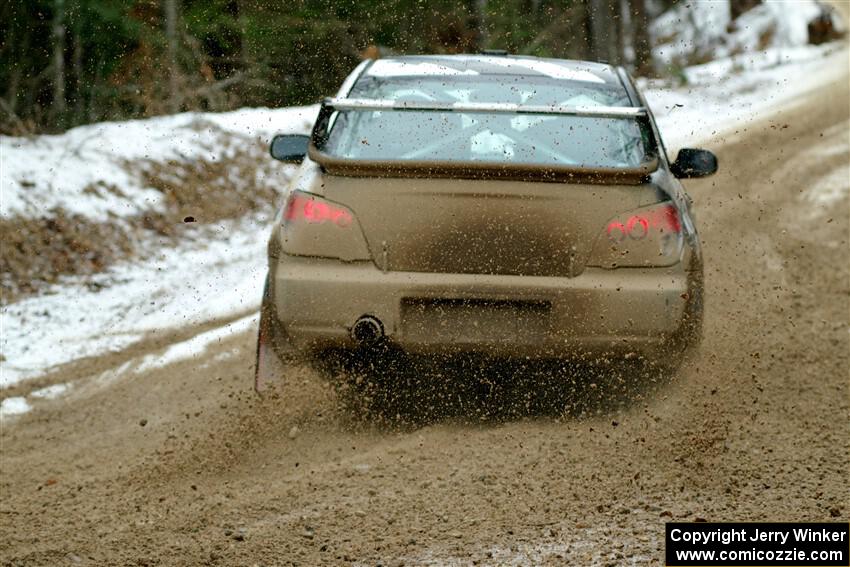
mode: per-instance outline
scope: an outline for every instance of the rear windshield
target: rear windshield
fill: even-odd
[[[594,167],[636,167],[648,160],[649,135],[641,122],[633,118],[609,118],[495,113],[491,114],[427,111],[370,111],[343,111],[337,115],[324,148],[325,152],[338,157],[372,160],[486,162]],[[358,81],[349,96],[353,98],[367,98],[411,102],[489,102],[531,105],[596,106],[630,106],[625,90],[609,85],[589,85],[585,82],[509,76],[477,77],[445,77],[390,80],[367,76]]]

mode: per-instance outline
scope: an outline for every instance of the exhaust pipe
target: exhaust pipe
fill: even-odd
[[[359,344],[365,346],[374,345],[384,338],[384,329],[382,323],[375,317],[364,315],[359,318],[351,329],[351,335],[353,340]]]

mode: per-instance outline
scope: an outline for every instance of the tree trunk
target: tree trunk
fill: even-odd
[[[178,42],[177,31],[177,0],[164,0],[165,22],[167,46],[168,71],[169,75],[169,99],[168,103],[169,109],[172,113],[179,111],[180,107],[179,78],[179,71],[177,61]]]
[[[83,91],[85,82],[84,78],[83,63],[83,48],[82,44],[83,40],[79,14],[77,12],[72,29],[72,36],[73,44],[72,59],[74,83],[74,96],[73,100],[74,104],[74,121],[79,124],[84,118],[84,102]]]
[[[649,18],[646,9],[645,0],[631,0],[632,9],[631,18],[632,37],[634,53],[634,66],[637,74],[646,75],[652,71],[652,59],[649,32]]]
[[[589,35],[590,53],[591,59],[616,64],[621,60],[618,47],[619,39],[617,20],[618,16],[617,0],[586,0],[587,9],[586,13],[588,20],[587,28]]]
[[[479,51],[487,47],[488,35],[486,27],[487,21],[487,0],[475,0],[475,18],[477,21],[477,29],[476,38],[477,48]]]
[[[64,61],[65,45],[65,9],[64,0],[54,0],[54,13],[52,23],[53,49],[53,93],[52,108],[54,120],[60,122],[63,118],[66,110],[65,89],[65,65]]]
[[[10,67],[11,69],[6,91],[5,96],[10,114],[15,114],[18,100],[19,82],[21,78],[20,64],[15,64]],[[18,52],[14,52],[16,57],[20,57],[20,54],[24,54],[28,53],[29,42],[28,41],[28,31],[24,27],[24,38],[21,42],[15,34],[16,26],[9,26],[7,39],[8,45],[17,47],[20,45]]]
[[[608,0],[606,5],[613,32],[613,36],[609,46],[609,60],[612,64],[621,65],[625,64],[625,36],[627,32],[624,26],[624,19],[623,14],[627,9],[620,0]]]

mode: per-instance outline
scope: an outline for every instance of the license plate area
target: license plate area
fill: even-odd
[[[551,330],[551,305],[549,301],[533,300],[454,299],[404,298],[401,304],[402,331],[405,338],[416,341],[427,342],[476,343],[485,342],[513,342],[519,340],[524,343],[545,337]]]

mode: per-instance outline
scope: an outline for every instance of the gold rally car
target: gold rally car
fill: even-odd
[[[687,346],[699,339],[702,315],[702,268],[700,244],[686,193],[677,178],[708,176],[717,170],[716,156],[706,150],[684,149],[669,163],[653,117],[630,76],[621,68],[599,63],[498,55],[455,55],[451,56],[411,56],[365,61],[345,80],[337,96],[323,101],[311,135],[277,135],[270,152],[275,159],[300,165],[287,189],[268,244],[269,272],[261,309],[256,380],[258,390],[282,370],[280,359],[295,353],[313,355],[326,349],[373,350],[378,344],[418,353],[482,352],[494,355],[576,359],[636,354],[655,362],[675,364]]]

